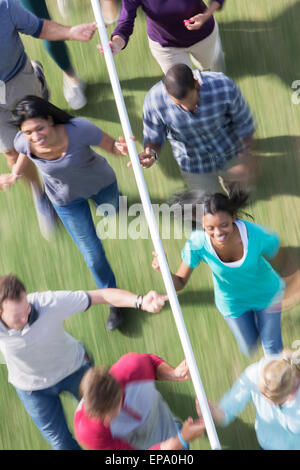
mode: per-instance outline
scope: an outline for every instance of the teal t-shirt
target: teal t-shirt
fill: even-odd
[[[216,255],[205,235],[203,230],[193,232],[182,250],[182,260],[188,267],[193,268],[197,267],[201,261],[206,262],[212,270],[216,306],[224,316],[238,317],[249,310],[261,310],[280,301],[284,295],[285,283],[272,267],[266,258],[271,259],[277,254],[280,245],[278,235],[256,224],[247,221],[243,221],[246,226],[248,234],[248,248],[246,256],[242,264],[237,267],[231,267],[224,264]]]

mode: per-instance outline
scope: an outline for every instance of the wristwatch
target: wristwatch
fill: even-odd
[[[149,148],[154,157],[156,163],[158,160],[158,154],[156,150],[150,147]]]

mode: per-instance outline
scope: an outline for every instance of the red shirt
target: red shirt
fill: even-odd
[[[144,409],[142,408],[137,412],[138,405],[137,401],[139,396],[143,393],[143,386],[149,384],[149,382],[156,380],[156,370],[159,365],[165,361],[157,356],[148,354],[128,353],[120,358],[111,368],[110,372],[122,386],[123,392],[123,405],[121,410],[125,416],[128,415],[128,422],[133,420],[142,421]],[[124,440],[116,437],[112,435],[110,427],[105,427],[99,418],[88,417],[84,409],[84,400],[79,405],[75,413],[74,420],[74,427],[76,438],[83,447],[90,450],[137,450]],[[131,389],[136,386],[134,409],[127,405],[125,407],[126,388],[130,383]],[[150,447],[153,450],[160,450],[160,442]],[[124,427],[124,418],[122,424]]]

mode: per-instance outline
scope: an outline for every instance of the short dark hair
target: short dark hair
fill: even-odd
[[[195,79],[192,71],[190,67],[185,64],[176,64],[169,69],[163,79],[163,82],[169,94],[173,97],[179,100],[185,98],[189,91],[195,89]]]
[[[16,276],[12,274],[8,274],[8,275],[0,277],[0,309],[2,308],[2,304],[6,299],[13,300],[20,300],[22,294],[26,292],[25,286]]]
[[[18,127],[20,127],[26,120],[38,118],[47,120],[50,116],[52,119],[54,124],[65,124],[69,122],[74,117],[57,107],[51,103],[37,96],[33,95],[27,95],[21,100],[17,103],[13,112],[14,117],[11,121],[12,124]]]
[[[88,369],[80,384],[80,394],[84,401],[85,411],[90,417],[103,418],[108,413],[116,409],[119,405],[122,398],[122,389],[120,384],[109,372],[105,367],[99,366]]]

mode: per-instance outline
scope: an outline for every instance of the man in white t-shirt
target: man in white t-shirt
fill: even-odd
[[[60,450],[81,449],[73,438],[67,426],[59,396],[61,392],[68,391],[78,399],[80,381],[91,364],[83,346],[75,339],[65,332],[63,325],[65,319],[78,312],[87,310],[91,305],[108,304],[118,307],[133,307],[153,313],[160,311],[167,297],[152,291],[143,297],[120,289],[100,289],[92,291],[52,291],[31,293],[27,295],[24,284],[11,274],[0,278],[0,349],[5,359],[8,369],[8,380],[16,389],[18,395],[30,416],[44,437],[49,443],[53,449]]]

